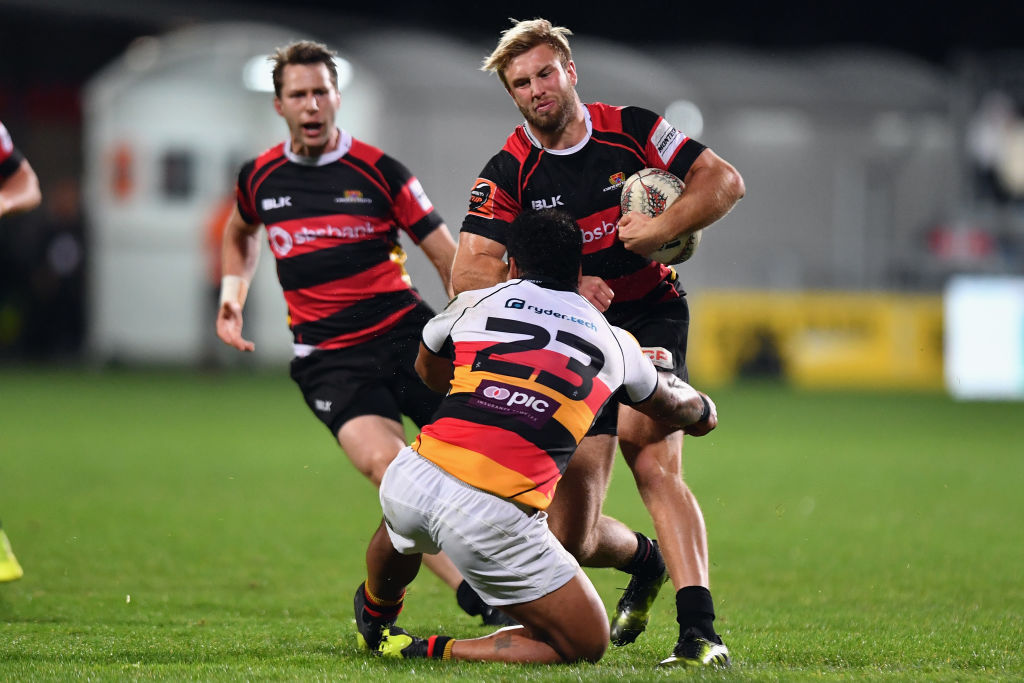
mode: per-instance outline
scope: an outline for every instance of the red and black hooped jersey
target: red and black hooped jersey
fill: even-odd
[[[5,179],[10,177],[17,171],[24,157],[14,145],[11,137],[5,126],[0,121],[0,179]]]
[[[621,216],[619,205],[622,184],[630,175],[644,167],[666,169],[682,179],[705,146],[681,133],[656,113],[637,107],[615,107],[600,103],[585,104],[588,134],[577,146],[563,150],[544,149],[523,123],[514,130],[499,153],[491,158],[472,188],[468,212],[461,229],[505,244],[508,225],[520,212],[533,209],[562,208],[575,218],[583,232],[583,274],[604,278],[616,294],[609,315],[622,303],[642,301],[653,302],[673,299],[679,296],[673,285],[675,275],[671,269],[625,249],[617,234],[617,223]]]
[[[463,292],[423,328],[423,344],[436,355],[454,354],[454,374],[449,391],[430,424],[424,427],[412,447],[421,455],[472,486],[541,510],[547,508],[572,454],[607,401],[613,398],[630,405],[650,398],[658,383],[657,372],[630,334],[609,324],[601,313],[576,292],[557,289],[557,285],[541,280],[512,280],[489,288]]]
[[[243,165],[237,183],[237,203],[242,218],[251,224],[264,224],[289,312],[289,323],[296,344],[325,349],[344,348],[369,341],[398,322],[419,300],[404,266],[406,255],[400,246],[398,230],[403,229],[417,244],[443,223],[418,181],[399,161],[341,131],[338,149],[314,159],[292,154],[287,142],[278,145]]]

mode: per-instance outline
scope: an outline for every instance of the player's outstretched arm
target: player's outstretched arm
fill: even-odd
[[[452,283],[455,294],[470,290],[489,287],[506,280],[509,268],[503,259],[506,251],[505,246],[494,240],[470,232],[461,232],[452,270]]]
[[[718,425],[717,408],[712,400],[705,394],[698,391],[677,377],[667,373],[659,373],[659,382],[654,394],[647,400],[633,406],[637,410],[656,420],[683,430],[687,435],[702,436],[713,430]]]
[[[27,159],[23,159],[14,173],[5,180],[0,188],[0,217],[24,212],[35,208],[41,203],[41,193],[38,179]]]
[[[446,224],[442,223],[420,242],[420,246],[439,274],[445,290],[450,299],[454,295],[452,284],[452,267],[456,251],[456,245]]]
[[[243,318],[242,312],[248,291],[248,287],[257,267],[259,256],[258,233],[259,226],[248,224],[241,216],[236,205],[225,227],[222,248],[222,269],[223,275],[216,327],[218,337],[225,343],[241,351],[254,351],[254,343],[242,337]]]

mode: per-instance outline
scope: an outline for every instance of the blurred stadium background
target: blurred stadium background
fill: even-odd
[[[524,3],[513,8],[457,2],[441,6],[400,2],[371,9],[304,0],[286,3],[110,0],[92,7],[74,0],[0,0],[0,117],[37,170],[45,193],[43,209],[0,223],[0,362],[116,363],[197,366],[238,364],[213,336],[214,271],[209,237],[242,160],[279,141],[285,132],[265,90],[263,57],[275,46],[303,36],[323,40],[339,51],[349,68],[339,123],[394,154],[413,169],[454,232],[459,228],[470,182],[520,117],[492,77],[476,69],[510,16],[542,15],[572,28],[583,99],[646,105],[735,164],[747,180],[748,196],[728,218],[709,230],[697,256],[680,269],[694,307],[691,373],[707,384],[752,377],[780,378],[802,387],[946,390],[966,398],[1024,397],[1024,52],[1018,43],[1024,10],[1015,4],[970,3],[942,12],[914,3],[787,4],[784,9],[752,3],[726,9],[653,3],[643,12],[624,13],[618,3],[591,3],[587,13]],[[266,254],[248,311],[248,329],[257,341],[256,365],[284,365],[289,351],[283,304]],[[423,258],[412,248],[409,267],[427,299],[441,305],[444,298]]]

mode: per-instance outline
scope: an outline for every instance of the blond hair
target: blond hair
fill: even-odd
[[[567,67],[572,58],[567,36],[573,33],[567,28],[553,25],[546,19],[537,18],[530,20],[518,21],[510,18],[514,25],[502,32],[502,36],[495,50],[484,61],[480,69],[496,73],[506,89],[511,90],[505,76],[505,71],[512,60],[539,45],[546,44],[550,46],[559,58],[563,66]]]

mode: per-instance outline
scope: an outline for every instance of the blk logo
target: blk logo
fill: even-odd
[[[273,210],[292,206],[290,196],[284,196],[276,198],[269,198],[263,199],[261,203],[263,210]]]
[[[548,199],[534,200],[531,203],[531,207],[536,210],[549,209],[559,206],[565,206],[561,199],[561,195],[557,195]]]

